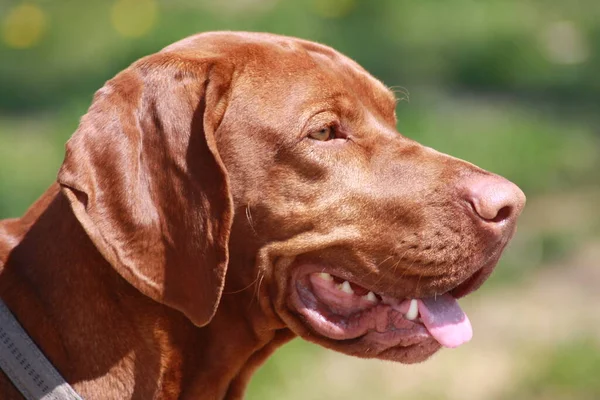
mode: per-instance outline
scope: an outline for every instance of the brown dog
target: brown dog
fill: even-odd
[[[515,185],[468,163],[434,151],[396,133],[394,94],[356,63],[324,45],[296,39],[259,33],[207,33],[187,38],[133,64],[98,91],[92,105],[70,141],[57,182],[19,219],[0,221],[0,296],[67,381],[86,399],[234,399],[242,397],[251,373],[279,346],[297,335],[346,354],[412,363],[424,360],[444,345],[454,347],[471,338],[470,324],[455,300],[477,288],[490,274],[512,234],[526,198]],[[0,373],[0,398],[7,400],[21,397]]]

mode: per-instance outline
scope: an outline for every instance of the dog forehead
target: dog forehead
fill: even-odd
[[[269,86],[297,84],[306,84],[317,87],[321,92],[326,91],[338,92],[351,91],[369,97],[375,102],[387,108],[395,108],[396,99],[393,93],[381,82],[371,75],[355,61],[326,45],[302,39],[268,33],[250,32],[225,32],[206,32],[191,36],[166,47],[163,51],[172,51],[219,57],[234,65],[236,73],[250,75],[255,80]]]

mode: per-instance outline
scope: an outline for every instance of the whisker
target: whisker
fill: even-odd
[[[400,86],[392,86],[388,88],[396,95],[396,100],[397,103],[403,101],[411,102],[410,101],[410,94],[408,89],[404,87]],[[397,95],[400,95],[399,98]]]
[[[233,291],[227,292],[224,291],[223,294],[228,294],[226,295],[232,294],[236,294],[242,292],[246,290],[256,283],[258,280],[259,275],[260,277],[260,272],[256,279],[249,284],[245,287],[241,289]]]
[[[419,277],[417,281],[416,288],[415,290],[418,292],[419,287],[422,276],[422,274],[419,274]]]
[[[245,213],[250,226],[255,235],[258,236],[258,234],[254,226],[253,220],[250,208],[250,207],[249,203],[246,207]]]
[[[395,286],[401,279],[405,277],[408,272],[410,271],[413,266],[415,262],[415,259],[413,259],[411,263],[411,264],[404,268],[403,269],[401,275],[395,279],[392,285]],[[420,275],[419,275],[420,277],[422,276]]]
[[[255,299],[258,300],[258,297],[260,292],[260,288],[262,284],[262,282],[264,278],[264,273],[260,273],[260,271],[258,276],[260,277],[260,278],[254,294],[249,304],[248,308],[250,309],[250,308],[254,302]]]
[[[358,277],[359,279],[363,279],[376,272],[379,272],[379,267],[384,263],[391,258],[393,258],[393,254],[391,254],[383,260],[376,265],[374,270],[372,269]],[[378,281],[374,283],[377,284],[375,283],[380,282]],[[379,279],[381,279],[381,274],[380,277]]]

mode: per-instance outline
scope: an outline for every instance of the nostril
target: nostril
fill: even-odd
[[[487,222],[495,223],[499,223],[504,221],[510,218],[512,213],[512,207],[509,205],[498,205],[491,202],[481,201],[481,199],[472,199],[470,203],[472,210],[478,217]]]
[[[499,223],[504,221],[510,218],[512,212],[512,208],[509,206],[505,206],[500,209],[495,217],[487,221],[497,223]]]

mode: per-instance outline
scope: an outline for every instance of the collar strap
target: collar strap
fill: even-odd
[[[0,367],[15,386],[27,400],[83,400],[72,387],[68,384],[34,343],[0,298]]]

